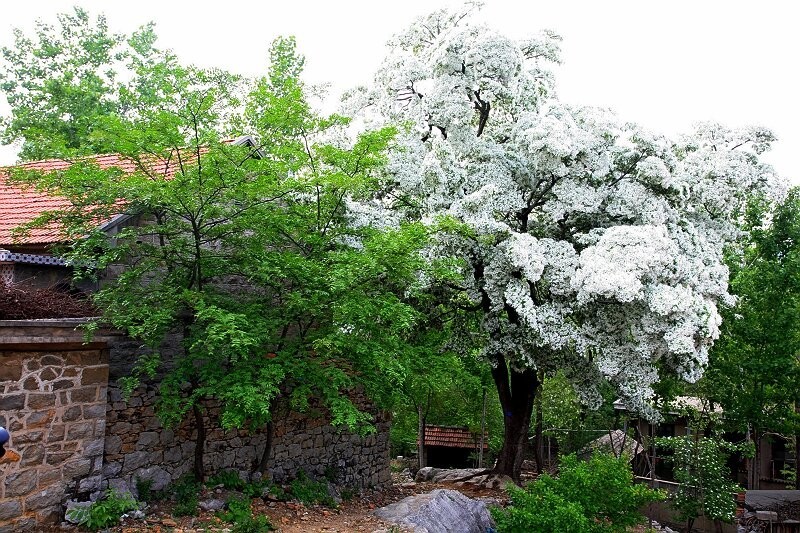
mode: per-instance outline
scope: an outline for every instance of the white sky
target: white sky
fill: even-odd
[[[800,33],[796,28],[798,13],[794,2],[782,0],[743,1],[737,0],[581,0],[538,1],[488,0],[479,17],[510,36],[521,38],[546,27],[563,35],[563,64],[558,71],[559,95],[565,102],[611,107],[622,118],[668,134],[686,131],[697,121],[714,120],[733,126],[755,124],[770,127],[780,140],[765,158],[794,183],[800,183],[800,158],[792,156],[800,144],[800,95],[798,90]],[[384,42],[418,16],[452,2],[444,0],[305,0],[241,0],[231,3],[194,1],[138,0],[134,2],[84,0],[79,4],[93,14],[105,13],[113,30],[127,32],[151,20],[155,22],[161,46],[173,49],[184,62],[222,67],[245,75],[263,72],[269,44],[277,35],[295,35],[306,58],[308,82],[332,82],[334,92],[367,81],[385,53]],[[58,0],[32,0],[4,3],[0,9],[0,44],[11,44],[11,27],[30,29],[36,19],[54,20],[55,13],[68,11],[75,2]],[[0,165],[14,162],[14,150],[0,146]]]

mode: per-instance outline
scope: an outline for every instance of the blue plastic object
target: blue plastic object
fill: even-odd
[[[10,438],[10,434],[9,433],[4,427],[0,426],[0,447],[7,443]]]

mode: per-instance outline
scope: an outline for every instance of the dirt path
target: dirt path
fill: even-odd
[[[403,531],[392,528],[391,524],[376,518],[372,513],[375,509],[398,501],[410,495],[426,493],[437,488],[457,489],[470,498],[485,497],[504,499],[503,491],[487,489],[478,489],[472,486],[456,486],[452,484],[412,483],[406,481],[396,483],[382,490],[366,491],[350,500],[342,502],[336,509],[320,506],[307,506],[294,501],[283,502],[255,499],[252,507],[254,515],[266,514],[279,533],[371,533],[379,531]],[[171,515],[172,502],[163,502],[149,507],[145,520],[125,519],[121,525],[107,530],[116,533],[150,532],[155,533],[184,533],[219,532],[230,529],[230,525],[223,522],[212,512],[201,511],[199,516],[176,518]],[[78,531],[77,527],[64,528],[57,526],[49,531]],[[214,497],[212,493],[205,497]]]

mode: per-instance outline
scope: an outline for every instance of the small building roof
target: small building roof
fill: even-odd
[[[8,172],[10,168],[43,172],[50,172],[68,169],[75,162],[59,159],[52,159],[21,164],[11,167],[0,167],[0,246],[17,245],[44,245],[62,243],[66,239],[62,230],[55,224],[33,229],[23,236],[15,236],[13,232],[19,226],[30,222],[46,212],[66,208],[71,205],[67,199],[38,191],[33,187],[18,183],[13,183],[8,180]],[[100,169],[118,168],[125,173],[133,173],[142,168],[142,161],[137,161],[118,154],[107,154],[87,157],[80,160],[94,162]],[[174,159],[161,159],[153,157],[152,161],[144,160],[144,166],[150,174],[168,179],[174,176],[178,166]],[[252,156],[258,158],[263,156],[251,136],[243,136],[225,141],[223,143],[235,146],[246,146],[254,149]],[[112,227],[118,220],[118,216],[106,222],[102,225]]]
[[[71,204],[67,199],[36,190],[34,186],[8,181],[8,167],[0,169],[0,245],[44,245],[64,242],[65,238],[62,230],[55,224],[50,224],[44,227],[32,229],[23,236],[14,235],[14,230],[21,225],[31,222],[46,212],[68,208]],[[116,167],[126,173],[134,173],[137,167],[135,162],[116,154],[85,158],[103,169]],[[45,172],[64,170],[70,167],[74,162],[64,160],[53,159],[26,163],[12,167],[16,169]],[[153,163],[151,170],[167,178],[172,177],[175,171],[175,165],[170,166],[168,161]]]
[[[452,426],[425,425],[425,446],[440,446],[458,448],[477,449],[480,445],[480,438],[479,434],[470,432],[468,427]],[[484,449],[488,449],[488,438],[484,438]]]

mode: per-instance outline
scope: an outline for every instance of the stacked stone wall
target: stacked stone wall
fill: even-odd
[[[141,386],[126,402],[116,381],[128,373],[141,348],[139,344],[113,332],[101,331],[90,345],[83,343],[78,321],[0,321],[0,421],[13,435],[8,447],[21,455],[19,461],[0,465],[0,533],[40,530],[40,524],[61,520],[67,500],[97,499],[107,487],[135,491],[137,479],[152,480],[152,489],[159,490],[193,469],[196,433],[192,417],[176,428],[164,428],[156,414],[156,387],[152,384]],[[363,396],[352,398],[359,406],[375,414],[377,432],[364,437],[331,425],[324,409],[314,408],[304,414],[284,410],[276,417],[270,467],[270,477],[279,482],[293,478],[302,470],[314,477],[334,476],[337,483],[354,488],[378,486],[389,482],[389,422],[387,414],[375,411]],[[260,459],[267,439],[263,431],[223,431],[219,426],[219,408],[209,403],[204,408],[207,435],[204,462],[208,475],[227,469],[249,474]],[[182,347],[179,336],[169,336],[161,350],[167,358],[177,355]]]
[[[20,455],[20,460],[0,466],[0,531],[37,530],[36,524],[59,520],[63,513],[62,501],[69,496],[92,491],[102,469],[108,375],[107,352],[103,347],[72,346],[68,350],[29,348],[22,347],[0,351],[0,424],[10,430],[12,437],[7,447]]]
[[[313,415],[289,412],[286,416],[276,418],[269,474],[277,482],[293,479],[302,470],[313,477],[334,476],[337,483],[355,488],[378,486],[389,482],[389,421],[385,413],[375,412],[377,432],[364,436],[331,425],[321,409]],[[152,490],[159,490],[192,470],[197,433],[192,416],[176,428],[164,428],[155,412],[156,389],[151,386],[140,387],[126,403],[118,387],[112,385],[109,390],[109,409],[107,413],[106,427],[104,476],[109,487],[134,491],[137,479],[152,481]],[[261,459],[267,437],[263,431],[223,431],[219,425],[219,408],[209,402],[204,409],[207,436],[203,464],[209,476],[226,470],[236,470],[243,476],[249,475]],[[363,398],[356,398],[364,408],[370,408]]]

